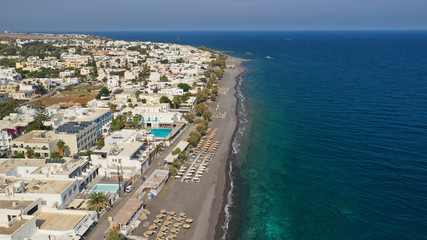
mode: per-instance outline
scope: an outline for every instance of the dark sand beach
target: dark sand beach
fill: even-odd
[[[149,202],[146,207],[151,213],[147,220],[152,221],[162,208],[168,211],[185,212],[187,216],[193,218],[194,222],[189,230],[181,230],[176,239],[211,239],[220,238],[221,233],[215,233],[221,230],[221,226],[224,221],[224,216],[223,212],[225,201],[225,196],[228,190],[228,168],[234,132],[237,126],[236,106],[237,102],[235,89],[236,79],[245,69],[242,64],[243,59],[232,57],[228,59],[234,61],[236,67],[233,69],[226,69],[224,73],[223,78],[219,83],[220,90],[218,96],[217,101],[209,104],[209,106],[214,116],[218,113],[225,114],[225,118],[213,118],[209,126],[212,129],[217,128],[218,132],[214,139],[222,141],[213,160],[208,166],[208,170],[198,184],[194,183],[187,183],[171,178],[160,193],[158,199],[154,199]],[[148,229],[141,224],[138,228],[133,231],[133,234],[140,236]]]

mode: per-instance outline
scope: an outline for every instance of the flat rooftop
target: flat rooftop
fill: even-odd
[[[43,159],[0,159],[0,174],[4,174],[8,173],[14,169],[18,167],[34,167],[39,168],[45,165],[45,160]]]
[[[53,172],[54,175],[68,175],[73,172],[77,168],[84,165],[88,161],[86,157],[81,157],[78,159],[71,160],[70,158],[56,159],[0,159],[0,174],[6,174],[13,170],[18,168],[18,175],[20,172],[20,167],[25,171],[29,171],[29,173],[34,174],[41,174],[46,173],[49,169],[49,172]]]
[[[0,209],[10,209],[19,210],[27,208],[30,205],[35,201],[14,200],[0,200]],[[18,204],[15,207],[13,204],[14,202]]]
[[[140,150],[144,151],[149,146],[142,146],[145,144],[141,142],[132,142],[130,143],[118,143],[117,145],[119,149],[117,151],[113,151],[111,155],[113,156],[117,156],[130,157],[137,151],[142,147],[142,149]]]
[[[36,226],[40,228],[41,229],[48,230],[61,231],[74,229],[85,217],[85,215],[81,214],[69,214],[59,213],[41,212],[37,217],[36,222]]]
[[[128,201],[113,218],[113,222],[116,223],[123,224],[127,224],[127,223],[132,217],[135,213],[141,206],[143,204],[140,200],[134,199],[129,199]]]
[[[1,177],[0,180],[1,184],[0,185],[0,193],[5,193],[8,186],[13,186],[14,184],[18,184],[23,181],[25,186],[24,194],[27,193],[54,194],[60,194],[64,192],[70,185],[74,183],[75,179],[60,179],[62,180],[54,179],[41,179],[29,180],[12,177],[8,178]]]
[[[23,220],[18,220],[13,223],[11,227],[7,228],[8,227],[0,227],[0,234],[5,235],[10,235],[12,234],[20,228],[26,223],[30,220],[26,219],[21,219]]]
[[[12,141],[13,142],[33,143],[46,143],[46,144],[54,140],[53,134],[54,133],[49,131],[43,130],[34,130],[30,132],[20,136]]]
[[[95,123],[89,122],[81,122],[71,121],[73,122],[68,122],[60,126],[56,129],[56,132],[60,133],[73,134],[77,134],[82,131],[86,129]]]
[[[110,111],[110,109],[106,108],[102,109],[103,108],[99,109],[94,109],[94,110],[90,115],[82,117],[79,117],[75,119],[73,120],[79,122],[86,121],[90,121],[94,120],[99,117]]]

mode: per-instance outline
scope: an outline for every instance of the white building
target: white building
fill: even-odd
[[[122,129],[122,130],[114,132],[109,136],[104,139],[105,145],[110,145],[114,144],[127,142],[144,141],[154,141],[154,135],[152,134],[147,134],[147,131],[144,129],[140,130],[132,129]]]
[[[96,138],[98,138],[105,134],[110,132],[110,126],[112,119],[112,114],[109,108],[67,108],[64,113],[64,118],[69,121],[82,122],[92,122],[96,124],[96,134],[97,132]]]
[[[123,143],[118,143],[111,145],[105,145],[102,149],[94,151],[91,156],[91,161],[95,164],[101,165],[100,174],[117,180],[119,174],[126,179],[133,179],[136,175],[141,174],[148,168],[155,151],[155,147],[139,142],[125,142]]]
[[[64,141],[67,147],[65,154],[67,155],[72,154],[76,154],[84,150],[87,150],[95,144],[97,140],[96,124],[92,122],[68,122],[58,127],[55,131],[57,139],[60,139]]]
[[[0,79],[9,80],[13,81],[14,80],[20,80],[21,78],[21,74],[16,72],[15,68],[9,68],[4,66],[0,66]]]
[[[5,184],[0,190],[0,197],[14,197],[42,199],[42,207],[64,209],[79,193],[79,181],[76,179],[34,179],[36,180],[12,177],[0,177],[0,181]]]
[[[78,240],[90,227],[97,218],[96,212],[90,211],[57,210],[51,209],[49,210],[41,209],[41,199],[33,198],[0,198],[0,238],[13,240],[32,239],[47,239]]]

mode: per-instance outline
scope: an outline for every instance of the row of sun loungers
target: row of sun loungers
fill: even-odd
[[[175,178],[176,178],[186,182],[192,182],[199,183],[202,177],[203,177],[204,173],[208,171],[208,166],[216,152],[220,144],[220,141],[213,141],[213,139],[216,135],[217,129],[213,129],[207,128],[206,135],[202,137],[199,143],[196,148],[195,147],[189,157],[189,161],[190,165],[189,168],[182,166]]]

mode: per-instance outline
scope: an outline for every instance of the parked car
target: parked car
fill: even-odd
[[[125,191],[128,193],[130,193],[135,187],[133,185],[129,185],[127,186]]]

